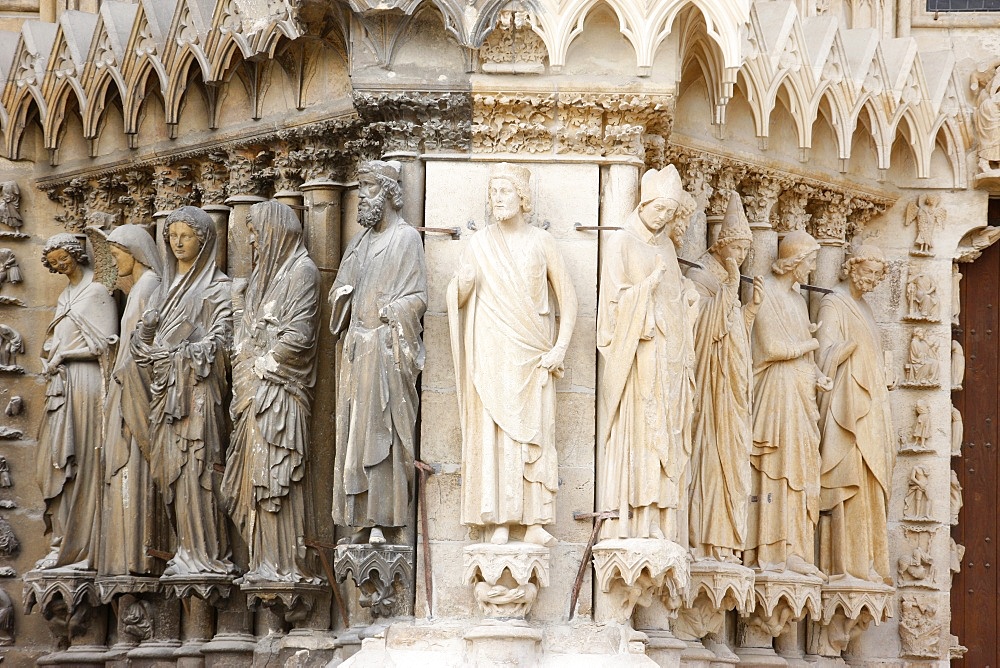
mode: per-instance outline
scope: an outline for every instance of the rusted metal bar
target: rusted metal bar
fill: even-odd
[[[415,460],[414,464],[419,473],[420,478],[418,494],[419,499],[424,568],[425,599],[427,604],[429,617],[433,617],[432,565],[429,536],[429,522],[427,513],[426,492],[426,484],[428,476],[435,472],[434,468],[419,460]]]
[[[594,519],[594,525],[590,538],[586,546],[580,566],[573,586],[570,604],[569,617],[571,621],[575,613],[575,609],[586,572],[589,567],[592,551],[604,521],[608,519],[617,519],[619,515],[618,511],[607,511],[603,512],[573,512],[573,520]]]
[[[578,231],[611,231],[623,229],[619,226],[585,226],[578,222],[574,224],[574,229]]]
[[[168,561],[173,558],[174,554],[164,551],[149,547],[147,547],[146,551],[146,555],[150,557],[164,561]]]
[[[346,606],[342,598],[332,569],[326,554],[326,550],[335,550],[337,545],[316,540],[306,539],[304,542],[307,547],[311,547],[316,550],[320,557],[322,565],[327,577],[343,621],[345,629],[350,627]]]

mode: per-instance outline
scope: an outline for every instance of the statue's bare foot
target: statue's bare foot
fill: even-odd
[[[382,545],[386,543],[386,539],[385,538],[382,530],[378,527],[372,527],[369,538],[368,542],[372,545]]]
[[[553,547],[557,544],[557,540],[549,533],[539,525],[531,525],[526,529],[524,538],[525,542],[533,543],[547,547]]]
[[[490,541],[492,544],[499,545],[507,544],[509,537],[509,528],[505,525],[498,525],[494,527]]]
[[[828,581],[827,577],[820,569],[813,565],[808,563],[798,555],[790,555],[786,561],[786,569],[802,575],[821,577],[824,582]]]
[[[35,564],[35,569],[42,570],[54,568],[58,561],[58,551],[52,551],[45,557],[39,560]]]

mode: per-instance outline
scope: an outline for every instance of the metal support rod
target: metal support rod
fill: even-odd
[[[573,586],[570,603],[569,618],[571,621],[575,613],[575,609],[586,572],[592,555],[592,551],[602,525],[606,519],[615,519],[619,517],[618,511],[597,512],[573,512],[574,520],[594,519],[594,524],[590,538],[585,548],[581,563]]]
[[[341,596],[334,574],[327,557],[326,550],[336,550],[336,545],[316,540],[306,539],[304,542],[305,545],[314,549],[318,552],[323,567],[334,595],[345,629],[350,627],[346,606]]]
[[[446,234],[450,235],[454,239],[459,239],[461,235],[461,231],[459,227],[449,227],[445,228],[437,227],[433,227],[415,226],[414,229],[422,232],[426,232]]]
[[[419,460],[415,460],[414,464],[419,473],[420,480],[419,485],[419,497],[422,540],[424,567],[425,600],[427,604],[429,617],[433,617],[432,565],[428,530],[429,526],[426,499],[426,484],[428,476],[435,472],[434,468]]]

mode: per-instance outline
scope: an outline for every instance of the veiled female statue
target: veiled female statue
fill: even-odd
[[[226,394],[228,358],[232,335],[231,280],[216,267],[216,233],[210,216],[200,209],[188,206],[173,211],[167,218],[163,235],[172,257],[165,262],[162,284],[143,319],[143,324],[131,338],[132,355],[138,364],[148,368],[151,376],[150,427],[151,470],[163,496],[176,534],[176,551],[163,576],[224,575],[231,572],[224,521],[216,500],[215,466],[221,465],[228,431],[223,400]]]
[[[530,172],[524,167],[502,163],[490,170],[489,199],[494,222],[472,235],[460,262],[458,272],[449,285],[447,298],[463,438],[462,469],[463,474],[462,523],[484,527],[492,544],[507,543],[511,526],[525,526],[524,541],[551,546],[556,540],[542,527],[555,521],[555,495],[558,485],[557,453],[555,439],[555,379],[562,374],[564,359],[576,320],[577,300],[566,266],[551,234],[528,223],[524,214],[531,211]],[[556,327],[556,303],[561,314]]]
[[[157,561],[146,553],[148,547],[164,549],[167,541],[162,503],[149,470],[149,376],[136,365],[127,342],[160,286],[163,271],[161,256],[151,235],[140,225],[123,225],[113,230],[106,238],[117,265],[119,276],[131,278],[131,286],[121,320],[122,339],[127,343],[119,346],[105,405],[103,533],[98,571],[99,575],[155,575],[161,570]]]
[[[863,295],[873,290],[886,275],[887,265],[878,247],[862,245],[846,261],[843,268],[844,282],[822,300],[819,315],[820,362],[824,372],[833,379],[833,388],[822,400],[822,437],[821,510],[830,512],[830,542],[820,547],[829,558],[831,576],[850,576],[877,583],[891,583],[887,527],[888,502],[895,454],[888,391],[890,383],[886,373],[881,338],[873,313]]]
[[[822,375],[814,360],[814,352],[820,345],[814,337],[806,303],[798,288],[815,268],[819,245],[808,232],[792,231],[779,243],[778,258],[772,266],[772,275],[764,279],[764,299],[754,322],[751,337],[753,361],[753,416],[752,493],[749,516],[749,533],[744,555],[744,564],[762,570],[791,571],[807,575],[821,574],[815,565],[814,535],[819,516],[819,473],[820,469],[817,388],[829,388],[829,379]]]
[[[701,268],[692,268],[686,273],[698,289],[700,309],[694,332],[696,363],[689,516],[689,543],[696,557],[739,563],[747,533],[747,516],[750,491],[752,438],[751,421],[752,366],[750,332],[764,295],[762,277],[755,278],[751,299],[745,307],[741,306],[739,295],[740,275],[739,268],[750,250],[752,235],[739,196],[733,192],[717,241],[698,261]]]
[[[82,243],[72,235],[63,233],[49,238],[42,250],[42,263],[51,272],[65,275],[69,282],[58,298],[54,318],[48,327],[43,348],[43,374],[46,380],[45,406],[38,437],[37,478],[45,504],[44,518],[47,533],[51,533],[50,553],[36,564],[37,568],[63,567],[84,570],[94,568],[100,534],[101,482],[100,450],[103,432],[103,399],[108,391],[107,376],[110,370],[111,346],[117,341],[118,327],[117,309],[108,288],[96,281]]]
[[[603,254],[597,345],[605,364],[599,390],[599,409],[605,417],[605,426],[599,437],[604,445],[600,479],[599,508],[604,511],[617,510],[620,518],[606,521],[602,530],[603,538],[647,538],[668,539],[684,545],[687,526],[684,517],[686,475],[690,449],[694,361],[692,327],[697,296],[692,285],[680,273],[676,252],[696,205],[694,199],[684,190],[675,167],[669,164],[664,170],[648,170],[642,178],[640,204],[627,219],[623,228],[609,235]]]
[[[306,502],[309,488],[306,468],[312,395],[316,374],[316,352],[320,275],[315,263],[310,259],[302,239],[302,227],[294,210],[272,199],[252,205],[247,222],[254,264],[244,295],[234,295],[233,415],[236,420],[222,488],[229,512],[249,545],[250,564],[243,582],[313,582],[313,574],[304,542],[312,510]]]

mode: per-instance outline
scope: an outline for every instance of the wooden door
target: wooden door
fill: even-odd
[[[952,631],[968,649],[964,659],[953,661],[954,665],[976,668],[1000,668],[1000,617],[998,613],[1000,562],[1000,495],[998,491],[1000,476],[1000,393],[997,388],[1000,377],[1000,258],[1000,244],[994,244],[973,263],[962,265],[961,326],[953,333],[963,346],[967,361],[964,390],[953,394],[954,405],[961,411],[964,421],[963,457],[951,460],[963,488],[964,503],[957,526],[952,529],[953,540],[966,547],[960,573],[955,575],[951,589]],[[989,210],[990,225],[1000,225],[1000,200],[991,200]]]

